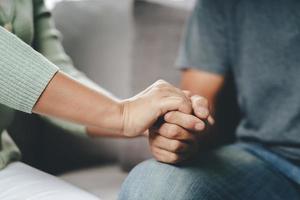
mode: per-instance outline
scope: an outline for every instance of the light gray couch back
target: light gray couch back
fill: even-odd
[[[76,66],[88,75],[93,80],[120,98],[124,98],[129,97],[141,91],[158,79],[164,79],[176,85],[179,83],[179,72],[175,70],[174,64],[178,50],[180,38],[184,28],[184,23],[188,14],[187,10],[151,3],[140,1],[135,2],[130,0],[90,0],[78,2],[62,2],[57,5],[53,12],[57,27],[61,32],[64,37],[63,44],[67,52],[72,58]],[[140,161],[150,157],[146,139],[123,140],[118,143],[120,152],[118,157],[122,163],[124,168],[129,168]]]

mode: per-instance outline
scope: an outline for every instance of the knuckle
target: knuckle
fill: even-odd
[[[162,88],[166,87],[170,85],[169,83],[161,79],[162,80],[158,80],[156,83],[156,86]]]
[[[189,90],[185,90],[182,92],[184,92],[186,96],[190,97],[192,94]]]
[[[183,98],[179,98],[178,103],[178,105],[181,109],[186,108],[192,107],[191,106],[191,105],[187,100]]]
[[[179,129],[176,125],[171,125],[171,123],[168,127],[168,131],[167,131],[169,136],[172,136],[170,137],[178,135]]]
[[[180,134],[180,128],[177,126],[173,126],[172,130],[173,128],[173,130],[171,134],[169,135],[175,138],[179,136]]]
[[[190,118],[186,118],[184,122],[185,126],[185,128],[189,129],[193,129],[195,125],[199,120],[194,118],[195,117],[188,117]]]
[[[178,136],[180,131],[179,128],[178,126],[177,128],[177,125],[166,123],[160,128],[159,133],[160,134],[167,137],[172,138],[174,138]]]
[[[192,110],[192,105],[188,102],[183,102],[180,106],[181,109],[184,113],[191,114]]]
[[[158,133],[162,135],[167,135],[168,134],[168,130],[169,124],[165,123],[159,128]]]
[[[198,129],[196,130],[201,131],[205,130],[206,126],[204,122],[200,121],[202,122],[199,122],[197,123]]]
[[[158,91],[159,91],[164,88],[164,84],[162,83],[157,83],[154,88]]]
[[[164,116],[166,117],[164,117],[166,121],[173,121],[174,119],[174,112],[172,111],[170,112],[169,112]],[[166,125],[167,127],[171,127],[171,125]]]
[[[163,84],[159,84],[154,87],[156,88],[154,88],[157,93],[161,93],[164,92],[165,88],[164,88]]]
[[[162,89],[164,89],[165,85],[163,83],[159,83],[156,87],[161,90]]]
[[[160,79],[155,82],[158,83],[156,84],[165,83],[167,82],[162,79]]]
[[[181,150],[181,143],[178,141],[173,141],[171,145],[172,151],[173,149],[176,153],[177,152]]]
[[[203,131],[201,130],[205,129],[206,125],[204,121],[202,119],[198,119],[194,121],[192,122],[194,123],[191,123],[189,128],[187,129],[190,129],[192,131]]]

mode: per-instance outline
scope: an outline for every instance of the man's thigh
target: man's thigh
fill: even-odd
[[[286,199],[293,200],[300,199],[299,190],[296,186],[280,174],[274,170],[266,163],[236,145],[229,145],[210,152],[199,155],[199,159],[193,163],[182,166],[174,166],[165,164],[152,160],[145,161],[132,170],[122,187],[119,197],[120,200],[151,200],[153,199],[158,200],[162,199],[167,200],[225,200],[263,200],[267,199],[278,200]]]
[[[54,200],[95,200],[100,199],[57,178],[33,168],[20,162],[16,162],[9,165],[4,169],[0,171],[0,199],[3,200]]]

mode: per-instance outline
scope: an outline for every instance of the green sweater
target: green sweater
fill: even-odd
[[[31,113],[33,107],[41,94],[51,79],[59,69],[67,73],[80,81],[90,85],[95,86],[91,81],[87,79],[84,75],[74,68],[71,61],[64,51],[59,38],[59,34],[55,28],[50,13],[46,8],[43,0],[9,0],[0,2],[0,169],[4,168],[9,162],[16,160],[20,158],[20,154],[18,149],[7,133],[6,128],[11,124],[15,110]],[[85,127],[52,118],[44,118],[50,123],[74,133],[85,135]],[[6,2],[2,6],[1,2]]]

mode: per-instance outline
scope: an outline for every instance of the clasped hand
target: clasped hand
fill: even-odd
[[[197,95],[190,96],[187,91],[185,92],[190,99],[192,104],[193,112],[189,114],[183,113],[179,111],[171,111],[164,115],[163,120],[156,125],[151,128],[149,132],[149,143],[151,151],[153,155],[157,160],[165,163],[169,163],[173,164],[181,162],[190,159],[198,153],[199,147],[199,141],[201,137],[210,125],[214,125],[214,120],[210,113],[208,102],[205,98]]]
[[[188,92],[184,92],[181,90],[164,81],[158,81],[142,92],[134,97],[126,100],[122,102],[123,107],[122,111],[123,115],[123,134],[128,137],[134,137],[146,132],[149,137],[149,142],[151,150],[155,158],[159,161],[167,163],[177,163],[187,159],[197,152],[198,146],[198,141],[199,137],[209,124],[213,124],[213,119],[210,114],[208,102],[205,98],[197,95],[191,96]]]

